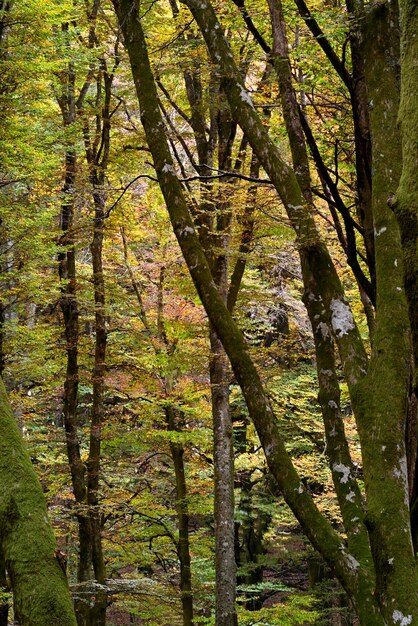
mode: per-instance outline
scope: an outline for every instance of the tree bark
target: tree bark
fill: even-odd
[[[0,380],[0,510],[0,525],[1,547],[13,590],[15,612],[21,626],[77,626],[65,576],[55,555],[56,545],[49,522],[41,486],[32,467],[29,456],[23,446],[19,430],[12,413],[2,380]]]
[[[96,83],[97,94],[96,99],[96,132],[94,138],[90,137],[88,120],[83,119],[83,131],[87,164],[90,171],[90,179],[94,209],[93,228],[93,236],[91,246],[95,312],[95,335],[94,366],[92,374],[93,397],[92,401],[90,427],[89,455],[87,465],[87,500],[89,509],[91,552],[92,565],[95,579],[101,585],[107,577],[102,545],[102,520],[99,495],[100,481],[102,427],[104,418],[104,404],[107,340],[105,286],[103,262],[103,247],[106,203],[105,180],[110,148],[110,111],[111,91],[114,74],[108,72],[106,61],[102,58],[98,72]],[[95,597],[94,606],[90,607],[90,621],[93,626],[104,626],[106,619],[107,598],[105,593],[98,592]],[[79,114],[84,118],[84,111],[81,105]]]
[[[376,594],[389,622],[394,609],[392,598],[396,598],[396,610],[406,616],[416,611],[415,604],[406,587],[417,578],[414,551],[412,547],[409,514],[408,470],[405,443],[405,430],[408,411],[411,354],[410,331],[403,281],[402,249],[398,226],[388,203],[395,194],[401,175],[401,141],[397,124],[399,98],[400,38],[398,7],[389,2],[383,2],[374,7],[370,7],[363,22],[364,57],[367,61],[365,75],[369,98],[373,103],[371,114],[373,149],[373,207],[376,261],[377,297],[376,322],[370,371],[365,383],[372,414],[378,410],[379,420],[371,422],[370,435],[377,449],[381,448],[382,454],[365,464],[365,478],[368,495],[368,510],[367,521],[377,574]],[[388,385],[392,389],[390,409],[380,399],[386,395]],[[384,474],[398,478],[399,483],[396,490],[396,481],[384,479]],[[395,507],[398,521],[393,527]],[[399,493],[403,494],[403,502],[399,502]],[[373,488],[367,488],[368,482],[373,482]]]
[[[234,508],[234,489],[233,432],[229,401],[229,384],[228,380],[229,368],[225,352],[216,332],[211,325],[210,330],[210,342],[211,350],[209,367],[210,371],[211,395],[212,399],[214,467],[215,477],[214,483],[215,521],[215,560],[216,582],[216,604],[215,608],[216,622],[220,626],[237,626],[237,617],[235,607],[236,583]]]
[[[417,378],[418,370],[418,179],[416,173],[416,166],[418,155],[417,128],[418,120],[417,98],[418,94],[418,82],[416,78],[416,60],[418,52],[418,45],[416,34],[418,26],[418,16],[415,3],[411,0],[400,0],[401,28],[402,37],[401,42],[401,96],[398,120],[400,125],[402,145],[402,173],[393,207],[400,227],[404,257],[405,287],[411,327],[414,353],[414,391],[417,396],[418,382]]]
[[[176,494],[176,505],[178,524],[178,530],[179,536],[177,546],[177,552],[180,564],[180,586],[183,620],[183,626],[193,626],[194,623],[193,618],[194,613],[191,571],[191,562],[189,528],[189,513],[187,499],[187,488],[184,459],[184,447],[178,443],[170,442],[170,450],[175,474]],[[179,424],[181,417],[172,405],[166,408],[167,425],[171,432],[181,431]]]
[[[104,399],[107,337],[105,309],[105,286],[103,272],[103,260],[102,255],[104,224],[104,212],[105,202],[103,190],[95,188],[93,192],[95,208],[93,240],[91,246],[95,309],[95,343],[94,366],[92,379],[93,385],[93,396],[91,412],[89,454],[87,466],[87,481],[88,489],[87,494],[89,509],[91,536],[92,563],[95,578],[99,584],[103,584],[106,577],[106,570],[103,553],[101,536],[102,530],[99,494],[99,488],[101,453],[101,434],[104,415]],[[103,626],[106,622],[106,611],[107,601],[106,594],[97,593],[95,600],[95,605],[92,611],[94,615],[92,622],[95,626]]]
[[[215,574],[215,615],[217,626],[235,626],[237,622],[235,605],[236,593],[236,569],[234,545],[234,465],[232,437],[233,433],[229,401],[229,368],[226,354],[214,328],[210,324],[209,332],[210,346],[209,367],[212,407],[214,471]],[[232,122],[228,106],[217,76],[210,76],[217,92],[216,105],[211,104],[209,137],[206,131],[200,64],[195,60],[193,69],[186,68],[183,74],[187,96],[191,110],[191,126],[193,130],[198,157],[198,172],[202,175],[210,175],[216,141],[218,146],[218,169],[230,168],[232,146],[235,135],[236,125]],[[202,182],[200,211],[196,219],[200,234],[200,238],[217,284],[226,303],[228,288],[229,252],[229,234],[231,222],[231,211],[228,185],[215,190],[212,185]],[[211,197],[216,192],[218,196],[218,203],[212,202]],[[179,11],[172,1],[173,14]]]

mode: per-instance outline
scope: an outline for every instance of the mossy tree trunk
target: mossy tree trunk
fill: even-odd
[[[388,623],[396,623],[393,616],[401,616],[405,623],[415,623],[417,606],[412,588],[416,588],[417,578],[415,556],[411,540],[407,459],[405,443],[405,432],[408,410],[411,354],[410,329],[403,280],[402,246],[397,222],[388,204],[395,194],[401,174],[401,145],[398,127],[400,38],[398,7],[396,3],[383,2],[369,8],[362,17],[361,36],[366,71],[365,75],[368,98],[373,104],[370,108],[373,174],[372,208],[375,240],[376,294],[376,320],[369,371],[359,387],[365,414],[369,417],[369,427],[363,455],[363,462],[367,502],[367,524],[376,572],[376,596]]]
[[[0,379],[0,509],[1,547],[6,567],[10,577],[13,592],[15,613],[20,626],[77,626],[65,575],[56,556],[56,545],[48,520],[46,508],[41,486],[32,467],[29,456],[24,448],[18,427],[13,416],[4,386]]]
[[[416,401],[418,394],[418,237],[418,194],[417,167],[418,149],[417,145],[418,133],[418,112],[417,105],[418,85],[416,69],[416,61],[418,50],[416,36],[418,25],[418,17],[415,3],[408,0],[400,0],[401,30],[401,98],[398,118],[401,134],[402,166],[401,177],[393,206],[400,228],[403,251],[405,288],[412,334],[413,352],[412,392],[408,420],[408,461],[415,461],[413,467],[409,469],[411,501],[411,521],[414,545],[416,550],[418,543],[418,466],[416,458],[417,434],[418,423]]]
[[[418,109],[417,105],[418,83],[416,68],[416,62],[418,51],[417,31],[418,27],[418,16],[416,4],[413,0],[400,0],[402,36],[401,47],[401,99],[398,119],[401,131],[402,151],[402,172],[394,206],[395,212],[401,231],[404,259],[406,296],[408,301],[409,315],[412,332],[415,370],[414,379],[414,388],[416,393],[418,388],[417,376],[418,368],[418,179],[417,175],[418,143]]]
[[[7,53],[7,48],[6,44],[9,27],[8,23],[13,3],[5,1],[0,6],[0,60],[1,62]],[[0,378],[2,378],[4,372],[6,355],[4,346],[5,342],[5,335],[4,330],[6,306],[2,299],[0,302]],[[7,575],[3,556],[0,552],[0,591],[7,592]],[[0,601],[0,626],[8,626],[9,603],[5,601]],[[2,243],[4,245],[6,237],[3,226],[2,220],[0,220],[0,224]],[[4,262],[1,265],[1,272],[5,272]]]

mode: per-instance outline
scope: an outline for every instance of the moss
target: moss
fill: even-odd
[[[416,61],[418,53],[418,42],[416,36],[418,25],[418,18],[415,1],[409,0],[401,0],[399,4],[401,13],[402,38],[401,43],[401,98],[398,117],[402,136],[402,174],[394,205],[395,211],[401,231],[405,265],[405,286],[413,337],[415,368],[415,377],[418,370],[418,314],[417,310],[418,296],[418,179],[416,173],[416,167],[418,156],[418,110],[416,105],[418,96],[418,80],[416,70]],[[415,380],[415,389],[418,385],[417,379]]]
[[[22,626],[75,626],[76,623],[66,579],[55,556],[55,540],[48,521],[46,507],[41,486],[32,467],[29,456],[24,448],[17,425],[14,419],[3,383],[0,381],[0,523],[3,555],[12,584],[16,611]]]
[[[400,49],[397,5],[389,2],[382,2],[369,7],[362,25],[366,66],[366,80],[369,100],[372,104],[370,114],[372,130],[373,186],[372,204],[373,210],[377,294],[376,307],[376,320],[371,361],[367,375],[360,383],[358,391],[358,404],[369,426],[362,434],[362,446],[367,504],[367,523],[376,571],[376,595],[382,612],[388,623],[393,623],[394,608],[417,619],[418,607],[416,597],[417,571],[411,543],[405,444],[405,430],[411,354],[410,331],[404,287],[403,256],[398,224],[388,204],[398,185],[401,173],[401,146],[397,120],[399,97],[399,57]]]

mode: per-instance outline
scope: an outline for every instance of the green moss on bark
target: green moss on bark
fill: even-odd
[[[65,576],[55,555],[56,545],[49,522],[41,486],[32,467],[29,456],[24,448],[20,433],[12,413],[3,382],[0,380],[0,522],[2,548],[6,565],[12,584],[15,608],[21,626],[77,626]]]

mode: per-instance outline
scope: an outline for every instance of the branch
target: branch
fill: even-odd
[[[249,31],[265,53],[269,55],[271,52],[271,47],[267,43],[255,25],[244,4],[244,0],[233,0],[234,4],[238,7],[241,13],[245,23]]]
[[[301,16],[316,39],[321,48],[351,94],[353,87],[353,83],[352,78],[342,62],[338,57],[326,36],[316,20],[312,15],[304,0],[294,0]]]
[[[189,125],[190,126],[192,126],[191,121],[191,120],[187,115],[176,103],[171,97],[167,89],[165,88],[160,79],[157,79],[156,82],[158,86],[165,96],[170,104],[176,111]]]
[[[249,182],[268,185],[274,185],[270,180],[246,175],[238,172],[226,171],[210,167],[207,165],[205,165],[206,168],[215,171],[219,174],[209,175],[201,175],[191,176],[184,179],[178,179],[182,182],[189,182],[195,180],[205,181],[224,178],[235,178],[244,180]]]
[[[145,178],[153,181],[154,182],[158,182],[157,178],[150,175],[144,174],[140,175],[139,175],[129,182],[123,190],[115,202],[109,207],[104,216],[105,219],[109,217],[112,211],[117,205],[121,200],[127,191],[134,183],[140,179]]]

